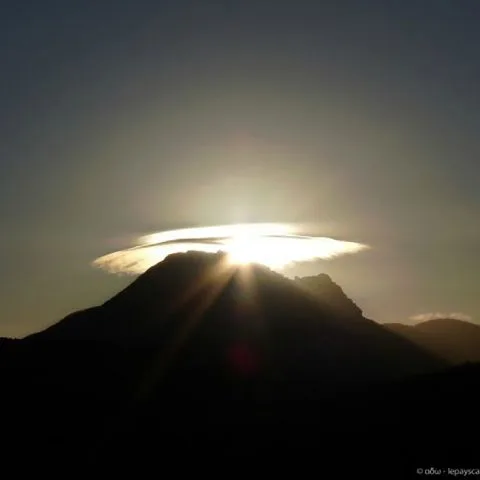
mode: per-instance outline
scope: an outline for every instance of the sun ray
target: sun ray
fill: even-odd
[[[190,290],[187,297],[193,298],[197,292],[199,301],[182,323],[168,347],[157,354],[154,359],[150,362],[150,367],[145,371],[137,390],[137,398],[146,398],[151,390],[160,382],[184,344],[188,341],[188,337],[198,325],[208,310],[225,287],[235,270],[232,266],[228,265],[223,261],[209,269],[201,282],[201,286]],[[176,302],[176,308],[183,302]]]

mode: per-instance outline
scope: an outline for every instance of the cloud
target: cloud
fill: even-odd
[[[415,315],[410,317],[410,320],[415,323],[418,323],[431,320],[440,319],[451,319],[467,321],[472,321],[472,317],[466,314],[458,312],[447,313],[437,312],[432,312],[430,313],[424,313]]]
[[[313,261],[317,259],[329,259],[348,254],[356,253],[369,248],[367,245],[330,238],[307,235],[292,225],[280,224],[240,224],[206,227],[190,228],[160,232],[138,238],[138,245],[97,258],[92,265],[110,273],[123,274],[140,274],[171,254],[193,250],[214,253],[221,251],[228,253],[234,263],[261,263],[273,269],[280,270],[293,263]]]

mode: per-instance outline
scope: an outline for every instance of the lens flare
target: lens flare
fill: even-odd
[[[111,273],[140,274],[173,253],[186,252],[191,250],[211,253],[225,252],[231,264],[259,263],[275,270],[281,270],[294,263],[313,261],[319,259],[330,259],[335,257],[359,252],[370,247],[360,243],[344,241],[331,238],[302,235],[293,225],[283,224],[261,223],[263,224],[243,224],[190,228],[160,232],[140,237],[136,246],[99,257],[92,264]]]

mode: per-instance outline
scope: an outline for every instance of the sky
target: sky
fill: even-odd
[[[367,316],[381,322],[402,321],[437,312],[457,312],[480,323],[480,162],[480,54],[480,5],[476,0],[252,1],[43,0],[0,2],[0,264],[0,336],[20,336],[42,329],[70,312],[104,302],[132,279],[91,268],[94,258],[133,245],[138,237],[163,230],[248,222],[315,223],[318,234],[369,245],[367,252],[294,266],[285,272],[288,276],[327,273],[357,302]]]

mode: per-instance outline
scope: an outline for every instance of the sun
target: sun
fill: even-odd
[[[241,232],[233,236],[229,239],[225,241],[225,249],[228,254],[228,259],[231,264],[236,265],[246,265],[254,263],[261,264],[271,268],[282,268],[288,263],[288,259],[285,254],[285,248],[279,248],[282,246],[275,243],[275,239],[260,235],[256,235],[249,232]]]
[[[254,261],[258,255],[256,247],[258,244],[258,237],[244,234],[246,235],[237,235],[233,237],[228,241],[226,241],[226,248],[228,255],[229,263],[237,265],[245,265],[256,262]]]

